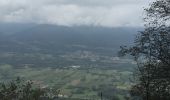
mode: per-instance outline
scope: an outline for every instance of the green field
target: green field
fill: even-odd
[[[37,85],[43,87],[41,88],[50,87],[55,88],[60,90],[61,91],[61,95],[67,98],[71,98],[92,99],[99,99],[99,95],[102,91],[104,97],[108,99],[115,98],[119,98],[119,100],[124,100],[124,96],[126,96],[130,87],[131,83],[132,84],[129,80],[129,77],[133,74],[129,71],[108,70],[96,69],[94,69],[84,70],[76,68],[58,69],[46,68],[40,69],[36,68],[28,68],[30,67],[24,68],[20,68],[18,69],[14,68],[10,65],[1,65],[0,68],[0,78],[2,81],[6,80],[10,80],[16,78],[16,77],[20,77],[27,80],[31,80]]]

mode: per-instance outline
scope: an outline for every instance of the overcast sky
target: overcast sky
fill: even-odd
[[[110,27],[129,26],[141,26],[142,24],[143,9],[145,7],[149,5],[148,1],[151,1],[149,0],[0,0],[0,22],[7,22],[28,23],[35,23],[64,25],[68,26],[79,25],[90,25],[101,26]]]

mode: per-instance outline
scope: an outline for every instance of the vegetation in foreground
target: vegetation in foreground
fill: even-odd
[[[133,47],[129,48],[123,48],[122,50],[122,54],[127,53],[131,55],[135,58],[136,61],[138,66],[136,72],[134,73],[135,75],[136,84],[131,88],[131,95],[140,97],[143,100],[170,100],[170,48],[170,22],[169,24],[170,18],[170,0],[156,0],[155,2],[151,3],[150,8],[146,9],[146,13],[147,15],[145,19],[146,21],[145,30],[139,33],[138,36],[135,41],[135,45]]]

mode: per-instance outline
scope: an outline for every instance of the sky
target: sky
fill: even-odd
[[[0,22],[30,23],[45,24],[51,24],[69,26],[78,26],[82,25],[93,26],[116,27],[125,26],[131,27],[130,26],[134,27],[143,25],[143,21],[142,18],[144,17],[144,13],[143,9],[149,5],[149,0],[0,0]]]

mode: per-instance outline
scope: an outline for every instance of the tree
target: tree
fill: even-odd
[[[144,31],[139,32],[135,40],[135,44],[134,46],[129,48],[125,47],[121,47],[120,55],[128,54],[132,55],[137,63],[137,68],[134,74],[136,81],[136,85],[132,86],[131,93],[132,95],[141,97],[145,100],[170,100],[170,24],[170,0],[158,0],[152,3],[151,3],[149,8],[145,9],[146,13],[146,17],[144,18],[146,22]]]
[[[56,99],[60,91],[53,89],[47,88],[43,89],[39,87],[34,86],[33,84],[34,83],[30,81],[26,81],[19,79],[21,78],[16,78],[18,79],[8,82],[0,83],[0,99],[3,100],[54,100],[55,97]]]

